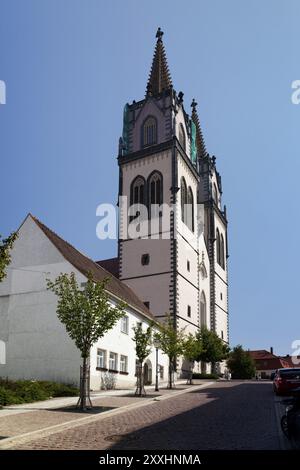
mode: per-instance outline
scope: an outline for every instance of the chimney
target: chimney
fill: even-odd
[[[273,356],[273,347],[270,347],[270,352]]]

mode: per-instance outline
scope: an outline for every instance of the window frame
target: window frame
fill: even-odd
[[[129,332],[129,317],[128,315],[124,315],[121,319],[121,331],[123,334],[127,334],[128,336]],[[123,324],[124,320],[126,325],[125,329],[123,329],[124,323]]]
[[[97,352],[96,367],[98,369],[103,369],[107,370],[107,351],[101,348],[97,348]],[[99,365],[99,363],[98,358],[100,357],[99,352],[102,352],[103,354],[103,365]]]
[[[108,363],[109,367],[108,370],[111,371],[115,372],[118,371],[118,354],[112,351],[109,351],[109,359]],[[115,368],[111,367],[111,354],[115,355],[114,356],[115,364]]]

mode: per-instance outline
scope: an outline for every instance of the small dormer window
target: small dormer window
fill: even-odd
[[[156,119],[153,117],[148,117],[144,123],[143,128],[143,146],[147,146],[152,145],[157,143],[157,128]]]

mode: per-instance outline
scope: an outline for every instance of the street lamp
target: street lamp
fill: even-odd
[[[153,344],[156,349],[156,374],[155,387],[155,391],[159,391],[158,382],[158,350],[160,346],[160,343],[158,339],[154,337]]]

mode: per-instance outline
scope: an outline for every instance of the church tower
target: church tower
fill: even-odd
[[[127,197],[128,205],[134,205],[134,211],[128,215],[125,210],[121,215],[119,243],[119,278],[134,290],[158,319],[163,319],[167,312],[171,314],[176,328],[185,327],[186,333],[195,333],[202,324],[215,330],[224,341],[228,342],[227,281],[227,226],[226,213],[221,207],[221,179],[216,169],[215,159],[207,154],[194,99],[192,103],[191,117],[185,112],[183,93],[174,91],[162,38],[164,33],[158,28],[155,50],[144,99],[125,105],[123,117],[123,133],[120,139],[118,160],[119,168],[119,198]],[[138,237],[131,237],[124,228],[134,220],[140,230]],[[148,215],[143,212],[142,207],[148,208]]]

